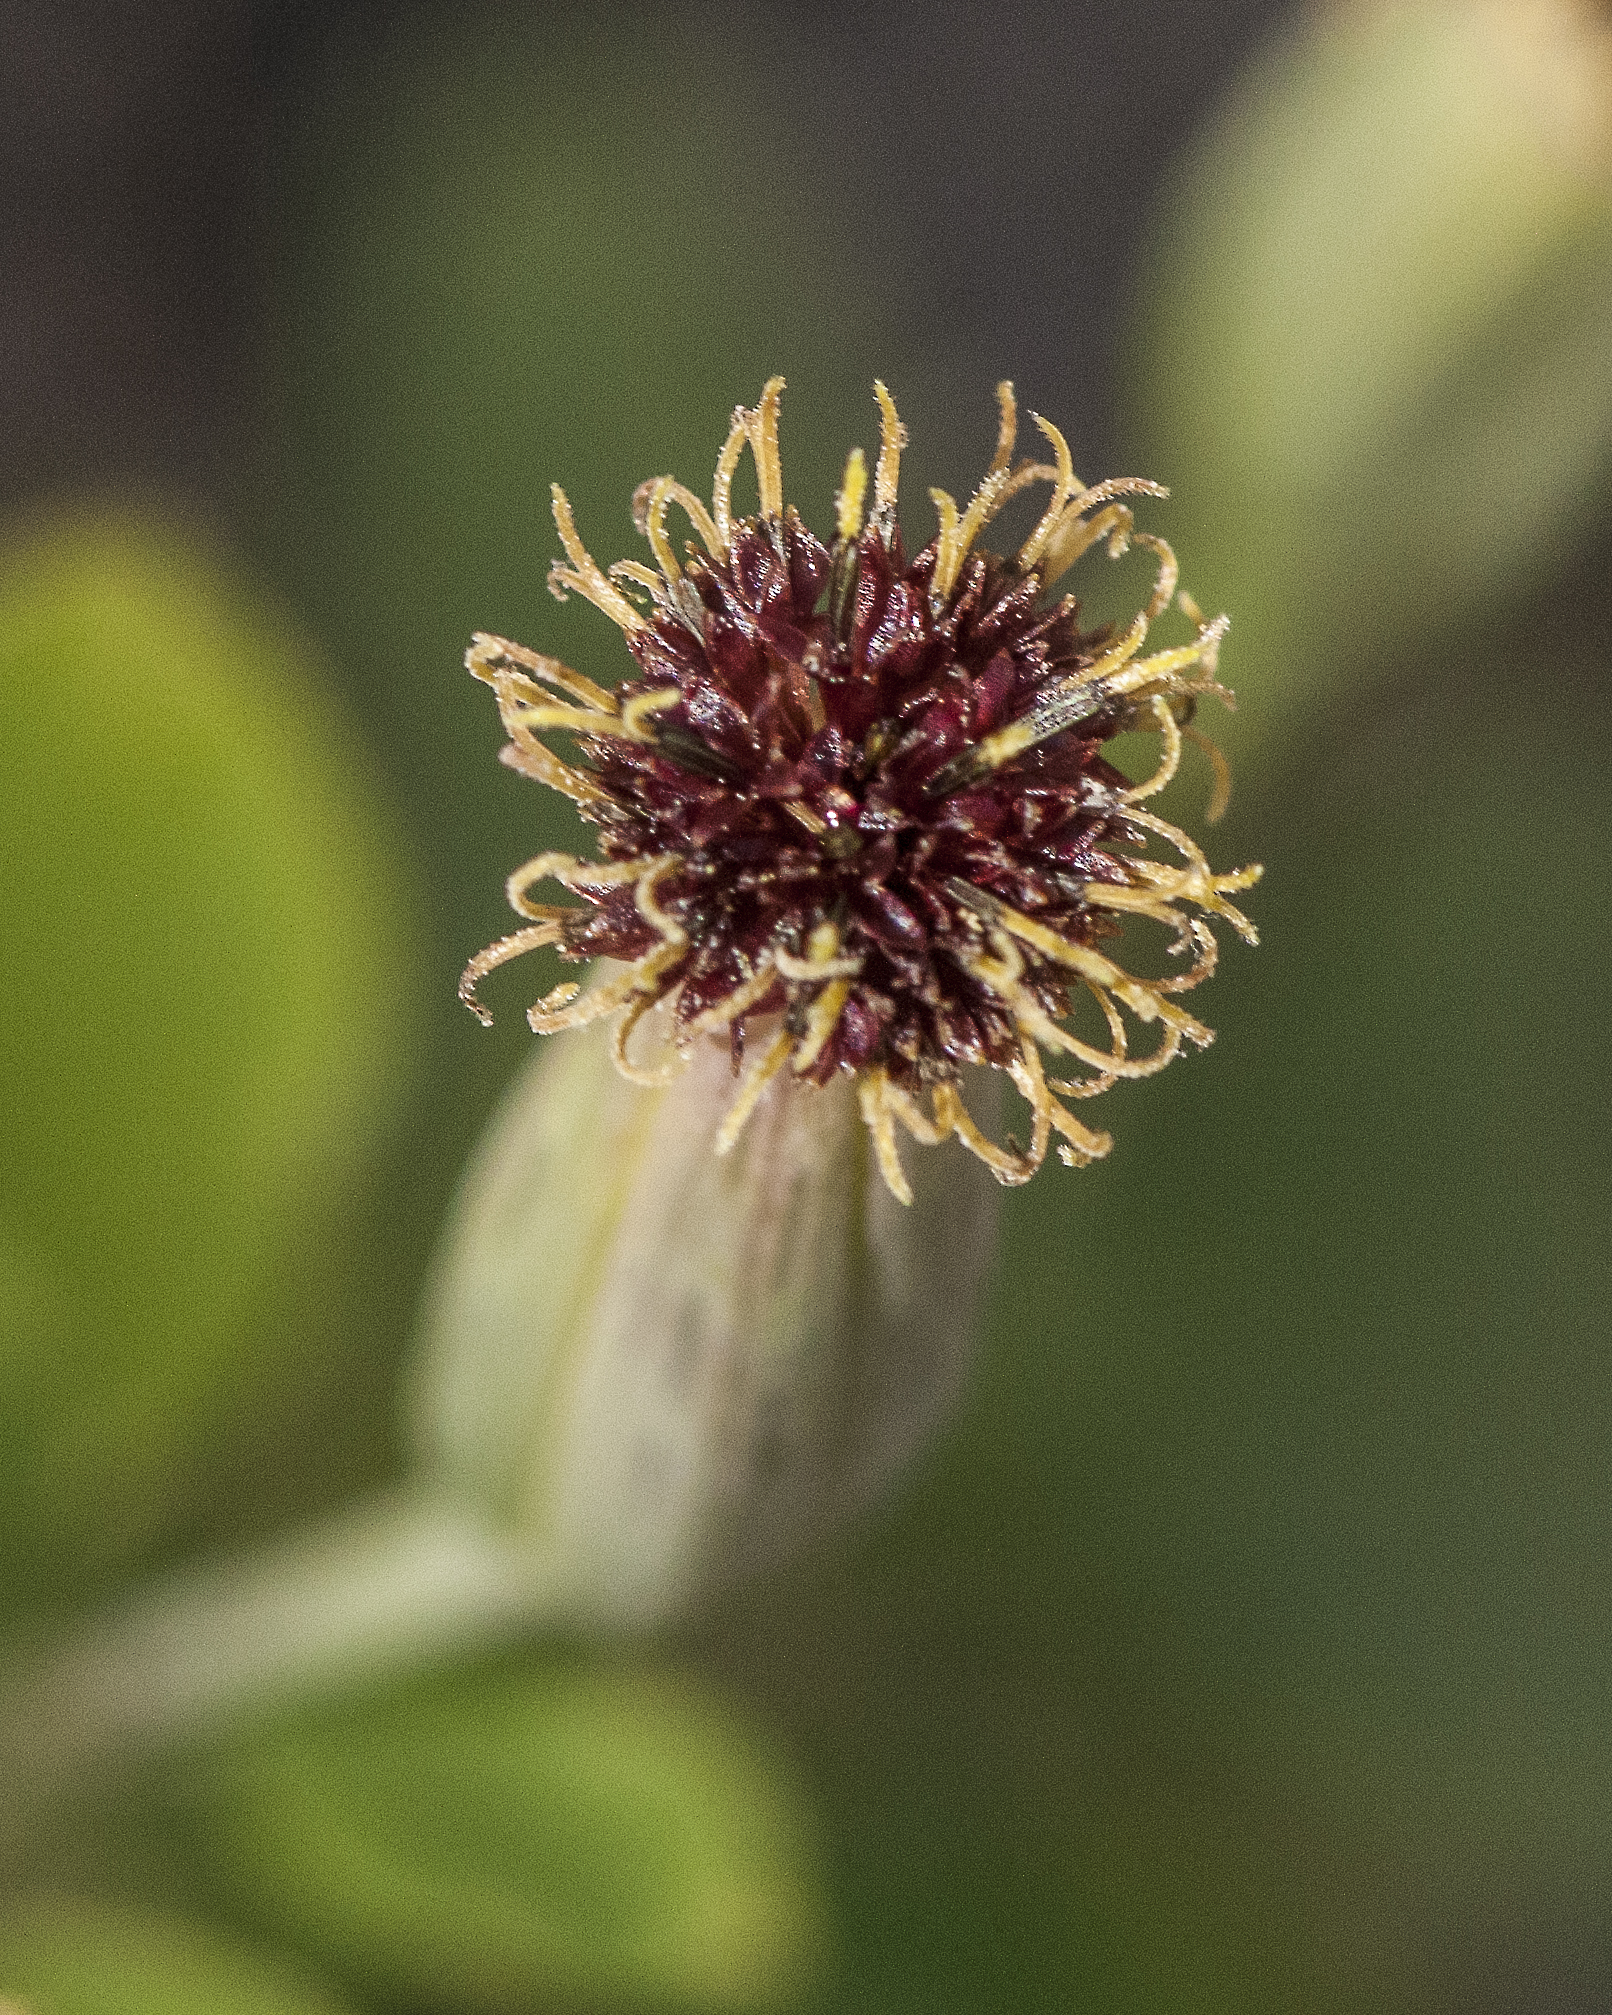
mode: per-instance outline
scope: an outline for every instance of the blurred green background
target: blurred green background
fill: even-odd
[[[466,1151],[530,1045],[512,983],[489,1035],[452,998],[463,959],[503,928],[502,875],[570,830],[556,806],[498,765],[492,703],[458,669],[471,630],[502,630],[610,682],[623,666],[610,625],[544,593],[554,478],[601,559],[631,550],[631,489],[665,469],[703,490],[732,406],[782,370],[787,493],[822,528],[847,444],[873,445],[872,377],[890,382],[910,430],[905,522],[927,537],[929,483],[966,490],[989,456],[998,376],[1067,429],[1082,474],[1147,473],[1175,489],[1157,515],[1199,600],[1234,617],[1222,664],[1241,710],[1205,721],[1238,764],[1215,864],[1263,858],[1257,955],[1231,945],[1202,1009],[1221,1036],[1208,1055],[1104,1100],[1113,1158],[1013,1193],[972,1396],[942,1445],[876,1520],[665,1641],[622,1649],[548,1642],[277,1715],[100,1786],[30,1827],[0,1892],[0,1996],[35,2015],[598,2010],[1560,2011],[1612,2003],[1612,1383],[1606,1061],[1595,1031],[1612,917],[1612,28],[1588,5],[1149,6],[626,8],[139,6],[103,28],[41,0],[6,25],[0,470],[0,1629],[21,1643],[193,1552],[252,1542],[397,1473],[394,1386],[430,1246]],[[1196,830],[1207,779],[1188,762],[1173,814]]]

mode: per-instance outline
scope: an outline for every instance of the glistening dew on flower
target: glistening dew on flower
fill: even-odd
[[[1169,546],[1135,526],[1129,497],[1166,494],[1141,478],[1082,485],[1061,432],[1037,415],[1051,461],[1015,460],[1016,401],[1004,382],[996,454],[966,507],[935,489],[938,534],[909,558],[896,513],[904,430],[880,383],[881,441],[871,492],[860,448],[849,455],[829,546],[784,501],[778,434],[782,378],[770,380],[756,408],[737,410],[717,464],[710,508],[670,475],[642,484],[633,511],[655,562],[595,563],[557,485],[553,512],[567,558],[550,572],[555,594],[582,593],[624,631],[636,674],[613,691],[507,640],[478,635],[466,662],[497,694],[511,767],[566,794],[600,831],[598,860],[542,853],[509,878],[509,901],[527,924],[470,961],[460,994],[486,1020],[475,986],[492,968],[538,947],[626,963],[613,977],[555,988],[528,1015],[544,1035],[616,1013],[615,1060],[630,1079],[663,1084],[706,1035],[726,1038],[738,1081],[713,1146],[731,1151],[769,1082],[783,1073],[818,1087],[850,1074],[890,1192],[911,1201],[896,1129],[929,1146],[955,1135],[1008,1185],[1035,1173],[1055,1132],[1066,1164],[1089,1163],[1112,1145],[1065,1104],[1154,1071],[1212,1035],[1179,1001],[1215,968],[1217,916],[1253,943],[1254,928],[1229,898],[1257,880],[1258,867],[1216,874],[1191,838],[1145,807],[1176,773],[1185,737],[1205,748],[1216,766],[1214,818],[1228,788],[1223,763],[1189,722],[1198,697],[1214,693],[1224,616],[1208,622],[1184,590]],[[1124,629],[1082,631],[1075,597],[1047,598],[1072,565],[1099,543],[1115,558],[1140,545],[1157,563],[1149,599]],[[992,1140],[963,1100],[965,1065],[1005,1071],[1031,1108],[1029,1145]],[[1102,947],[1132,917],[1164,925],[1180,967],[1164,977],[1135,977]],[[1009,500],[1040,483],[1051,493],[1031,533],[1009,558],[979,543]],[[1113,736],[1154,730],[1162,748],[1154,774],[1133,784],[1101,753]],[[1144,655],[1150,626],[1175,604],[1193,627],[1191,641]],[[748,448],[760,496],[756,516],[733,516],[732,482]],[[1088,1041],[1070,1023],[1084,994],[1100,1007],[1107,1043]],[[634,1054],[635,1030],[661,1004],[657,1056]],[[1147,1054],[1132,1055],[1125,1014],[1155,1031]],[[668,522],[675,508],[698,536],[679,553]],[[582,898],[561,906],[532,899],[546,882]],[[568,734],[578,754],[565,760],[542,737]],[[1049,1078],[1043,1051],[1072,1074]]]

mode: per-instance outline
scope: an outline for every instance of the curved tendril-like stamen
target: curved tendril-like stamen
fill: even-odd
[[[628,1043],[639,1022],[665,998],[671,987],[669,982],[657,991],[640,993],[630,1001],[615,1030],[612,1041],[612,1055],[617,1069],[631,1082],[649,1088],[659,1088],[669,1084],[687,1068],[689,1060],[687,1053],[675,1048],[669,1048],[666,1061],[657,1065],[636,1064],[628,1055]]]
[[[726,1028],[757,1004],[777,982],[772,953],[764,953],[754,972],[723,999],[690,1018],[683,1031],[684,1039]]]
[[[1150,696],[1148,703],[1163,743],[1160,764],[1151,777],[1141,784],[1133,786],[1122,794],[1125,803],[1130,807],[1159,793],[1172,781],[1178,770],[1182,753],[1182,731],[1166,698],[1161,693]]]
[[[1110,558],[1119,558],[1127,547],[1134,525],[1132,514],[1127,506],[1118,503],[1110,504],[1091,519],[1084,518],[1081,509],[1083,498],[1077,497],[1071,503],[1044,549],[1040,571],[1044,585],[1050,587],[1088,550],[1106,536],[1110,539]]]
[[[562,887],[575,891],[582,887],[618,886],[636,881],[653,865],[674,861],[678,857],[670,855],[656,857],[653,863],[640,860],[613,862],[587,862],[567,854],[550,851],[534,857],[511,873],[506,882],[506,897],[512,907],[525,914],[525,892],[545,880],[554,880]]]
[[[881,380],[875,380],[874,391],[880,409],[881,439],[874,479],[874,520],[887,545],[894,526],[901,454],[908,442],[908,437],[889,391]]]
[[[1219,945],[1214,932],[1204,918],[1190,915],[1180,919],[1195,950],[1194,963],[1188,971],[1163,978],[1155,978],[1149,984],[1160,994],[1176,994],[1190,990],[1212,976],[1218,963]]]
[[[532,680],[556,688],[599,712],[614,712],[618,706],[615,694],[552,657],[539,654],[509,640],[489,633],[475,633],[465,659],[466,668],[478,679],[496,689],[501,674],[523,685]]]
[[[1032,1134],[1027,1158],[1038,1171],[1045,1159],[1052,1122],[1052,1105],[1038,1048],[1034,1040],[1027,1035],[1022,1035],[1020,1058],[1007,1065],[1009,1075],[1030,1106],[1032,1115]]]
[[[1214,781],[1210,797],[1204,809],[1205,823],[1216,825],[1224,816],[1230,804],[1233,782],[1230,764],[1222,751],[1212,738],[1191,725],[1183,725],[1182,734],[1204,753],[1211,763]]]
[[[836,535],[838,542],[849,543],[856,540],[862,528],[864,503],[868,482],[868,469],[863,451],[859,445],[849,451],[841,486],[836,497]]]
[[[887,1075],[885,1097],[891,1111],[918,1144],[927,1147],[939,1146],[949,1137],[951,1130],[925,1114],[915,1098]]]
[[[570,563],[569,567],[557,561],[550,566],[549,589],[562,601],[571,590],[581,593],[630,636],[646,627],[647,618],[628,600],[599,567],[580,540],[569,501],[558,483],[551,485],[553,517]]]
[[[653,747],[656,739],[652,731],[643,725],[646,717],[668,709],[680,702],[683,696],[679,687],[673,685],[659,688],[637,695],[623,705],[619,735]]]
[[[656,479],[650,486],[650,497],[646,516],[651,522],[658,507],[663,534],[665,514],[668,506],[675,504],[683,510],[711,557],[720,558],[724,556],[726,547],[710,512],[697,495],[681,482],[669,475]],[[639,529],[649,536],[646,527],[641,525]]]
[[[932,487],[928,495],[936,508],[939,520],[935,562],[928,593],[931,612],[938,614],[950,593],[965,554],[960,537],[961,519],[955,499],[947,491]]]
[[[475,955],[467,964],[458,982],[458,996],[484,1026],[492,1027],[494,1018],[491,1011],[477,998],[475,990],[482,978],[498,967],[531,950],[559,942],[562,927],[556,920],[545,920],[505,936]]]
[[[757,407],[746,415],[746,431],[755,464],[759,494],[759,514],[764,521],[777,518],[784,508],[778,429],[780,401],[786,382],[780,375],[767,380]]]
[[[1135,529],[1134,524],[1129,535],[1133,543],[1154,553],[1158,563],[1155,586],[1143,613],[1150,626],[1168,609],[1179,585],[1179,564],[1169,543],[1157,535]],[[1201,643],[1196,646],[1201,652]]]
[[[500,757],[520,773],[564,794],[586,813],[603,808],[620,810],[614,795],[594,777],[563,762],[538,737],[528,717],[531,705],[516,687],[517,675],[499,672],[494,679],[501,721],[510,738]],[[614,724],[614,716],[601,714],[587,717],[601,725],[588,731],[600,732],[604,723]]]
[[[1036,567],[1045,546],[1071,495],[1082,487],[1073,469],[1071,453],[1062,432],[1040,414],[1032,414],[1033,422],[1053,447],[1056,459],[1056,472],[1052,497],[1038,524],[1018,553],[1016,563],[1021,573],[1027,573]]]
[[[605,571],[613,582],[628,583],[633,587],[647,591],[656,610],[669,606],[664,579],[658,570],[628,559],[621,559],[612,563]]]
[[[880,1171],[892,1195],[903,1205],[912,1205],[913,1194],[900,1159],[894,1129],[894,1112],[889,1098],[890,1082],[884,1067],[876,1064],[865,1070],[858,1078],[857,1087],[860,1110],[873,1142]]]
[[[1057,483],[1059,471],[1055,465],[1022,461],[1010,471],[996,500],[993,516],[1023,490],[1039,482]]]
[[[731,1151],[767,1085],[787,1061],[794,1040],[786,1028],[777,1031],[763,1056],[751,1067],[719,1128],[714,1144],[717,1155],[725,1155]]]
[[[845,957],[831,956],[823,959],[801,958],[780,948],[773,956],[778,972],[787,979],[802,983],[817,983],[840,978],[854,978],[860,974],[864,961],[861,955]]]
[[[682,579],[682,570],[674,552],[666,527],[667,510],[675,484],[674,479],[664,475],[653,483],[648,498],[643,529],[661,573],[667,583],[674,585]]]
[[[1184,1030],[1170,1026],[1172,1017],[1190,1022],[1152,994],[1148,986],[1114,970],[1113,991],[1144,1021],[1162,1020],[1166,1027],[1158,1048],[1146,1058],[1132,1058],[1122,1050],[1107,1053],[1064,1030],[1046,1011],[1022,983],[1023,957],[1002,931],[992,933],[999,955],[995,960],[978,953],[957,955],[970,975],[1000,999],[1023,1029],[1049,1049],[1071,1055],[1112,1080],[1143,1078],[1155,1074],[1177,1055]]]
[[[722,550],[726,552],[732,536],[731,496],[732,484],[743,451],[749,440],[749,414],[747,409],[738,406],[733,411],[730,428],[717,462],[713,483],[712,518]]]
[[[808,1010],[804,1033],[793,1055],[792,1068],[797,1075],[804,1075],[817,1062],[836,1027],[851,989],[852,981],[847,977],[838,977],[825,984]]]
[[[968,1111],[957,1085],[941,1081],[935,1086],[933,1095],[936,1117],[948,1134],[955,1134],[965,1147],[987,1166],[999,1182],[1007,1186],[1019,1186],[1031,1179],[1037,1170],[1022,1150],[997,1145],[984,1134]]]
[[[998,438],[985,481],[1004,475],[1010,470],[1017,432],[1017,411],[1015,391],[1011,380],[1001,380],[995,389],[999,410]]]

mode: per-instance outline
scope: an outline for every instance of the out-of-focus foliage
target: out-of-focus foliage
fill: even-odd
[[[1439,639],[1491,620],[1509,593],[1541,581],[1600,496],[1612,454],[1612,28],[1581,0],[1506,5],[1503,0],[1348,0],[1303,16],[1222,102],[1188,157],[1162,217],[1137,312],[1131,434],[1136,464],[1175,488],[1172,518],[1196,594],[1232,611],[1247,710],[1227,740],[1271,734],[1291,703],[1358,678],[1374,651]]]
[[[317,1953],[353,1984],[460,2015],[578,2007],[756,2009],[795,2003],[817,1973],[822,1932],[813,1849],[798,1798],[780,1758],[689,1681],[527,1660],[520,1670],[425,1684],[307,1716],[245,1741],[215,1760],[199,1794],[220,1877],[255,1920]]]
[[[303,1971],[269,1959],[204,1924],[88,1903],[36,1901],[11,1911],[0,1911],[0,2009],[19,2008],[19,2015],[343,2015],[343,2005],[310,1982]]]
[[[281,456],[271,529],[289,583],[320,618],[430,833],[449,972],[503,923],[498,873],[574,830],[553,798],[495,770],[498,736],[490,695],[467,692],[462,657],[475,629],[520,637],[613,684],[627,664],[618,631],[582,600],[561,608],[546,591],[547,562],[558,553],[548,486],[561,481],[602,564],[647,552],[630,519],[630,496],[644,478],[670,470],[704,493],[733,408],[778,370],[792,377],[786,445],[792,492],[830,510],[848,424],[876,433],[869,383],[850,362],[856,304],[838,296],[810,198],[811,178],[764,115],[765,80],[743,77],[697,16],[643,14],[623,42],[583,15],[568,24],[482,9],[467,28],[430,16],[352,73],[334,67],[303,115],[277,221],[285,270],[270,339]]]
[[[6,1056],[0,1130],[0,1614],[47,1590],[55,1597],[139,1556],[183,1511],[205,1466],[208,1433],[270,1385],[268,1365],[243,1353],[256,1313],[318,1255],[338,1185],[410,1060],[412,885],[374,796],[366,763],[320,697],[308,644],[181,535],[129,518],[82,519],[10,537],[0,554],[0,1050]]]

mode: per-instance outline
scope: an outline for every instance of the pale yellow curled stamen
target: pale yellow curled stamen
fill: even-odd
[[[520,773],[566,795],[581,808],[616,807],[615,797],[595,778],[566,764],[541,742],[524,716],[525,707],[499,690],[500,717],[510,738],[501,758]],[[613,725],[613,716],[600,715],[589,717]],[[507,674],[499,674],[501,682],[511,677]]]
[[[1123,793],[1124,802],[1132,806],[1159,793],[1172,781],[1179,768],[1183,743],[1182,730],[1165,696],[1156,694],[1150,698],[1149,705],[1163,743],[1161,758],[1157,769],[1144,783],[1133,786]]]
[[[1046,1079],[1035,1043],[1026,1041],[1023,1048],[1022,1078],[1015,1070],[1015,1081],[1032,1106],[1037,1130],[1030,1152],[1038,1168],[1044,1158],[1049,1130],[1055,1129],[1063,1138],[1058,1155],[1066,1167],[1086,1165],[1107,1155],[1113,1147],[1112,1135],[1083,1125],[1052,1096],[1053,1087]]]
[[[764,955],[755,972],[723,999],[690,1019],[684,1030],[686,1036],[715,1031],[730,1025],[764,997],[776,982],[771,953]]]
[[[824,985],[808,1011],[804,1034],[794,1053],[792,1067],[797,1075],[803,1075],[813,1067],[833,1034],[850,993],[852,982],[849,977],[837,977]]]
[[[680,688],[673,685],[638,695],[624,704],[621,714],[621,734],[638,742],[653,745],[656,736],[644,724],[647,717],[668,709],[681,701],[682,695]]]
[[[1052,1121],[1052,1106],[1038,1049],[1034,1041],[1027,1035],[1021,1038],[1021,1057],[1008,1065],[1008,1073],[1030,1106],[1032,1115],[1032,1136],[1027,1156],[1037,1170],[1044,1163]]]
[[[681,482],[667,475],[657,480],[656,489],[664,488],[663,519],[666,506],[674,504],[682,509],[710,555],[720,558],[724,547],[711,513],[697,495]]]
[[[737,406],[733,412],[730,430],[718,459],[713,482],[712,518],[721,551],[725,552],[732,541],[731,497],[732,483],[744,448],[749,440],[749,415],[746,409]]]
[[[648,1088],[658,1088],[669,1084],[688,1067],[688,1057],[674,1049],[668,1049],[666,1060],[658,1064],[639,1064],[628,1053],[629,1040],[639,1023],[666,996],[664,990],[640,993],[631,1000],[615,1031],[612,1042],[613,1059],[619,1072],[632,1083]]]
[[[1111,987],[1123,999],[1122,987],[1130,984],[1129,975],[1099,952],[1069,940],[1047,926],[1015,910],[1001,900],[954,880],[949,885],[952,891],[992,924],[1095,984]],[[1016,981],[1022,961],[1009,976]]]
[[[1084,983],[1102,1010],[1109,1029],[1113,1056],[1122,1061],[1128,1059],[1128,1040],[1123,1020],[1115,1003],[1105,990],[1088,982]],[[1049,1080],[1050,1088],[1061,1095],[1084,1098],[1099,1095],[1120,1081],[1120,1073],[1103,1068],[1096,1076],[1082,1080]]]
[[[1036,1172],[1035,1167],[1024,1154],[992,1142],[982,1131],[969,1113],[958,1088],[953,1083],[936,1084],[933,1097],[937,1120],[971,1152],[988,1167],[999,1182],[1007,1186],[1019,1186],[1029,1181]]]
[[[1169,488],[1150,479],[1135,477],[1115,477],[1102,480],[1081,490],[1072,501],[1070,509],[1082,514],[1120,496],[1140,495],[1155,499],[1167,499],[1170,494]]]
[[[561,486],[551,485],[554,520],[571,565],[567,567],[556,561],[551,565],[549,577],[550,590],[563,600],[570,589],[579,592],[631,636],[646,626],[646,618],[609,579],[585,548],[577,532],[570,504]]]
[[[1206,884],[1213,880],[1213,872],[1206,856],[1191,836],[1157,814],[1130,807],[1125,814],[1127,823],[1158,835],[1177,851],[1198,877]],[[1132,861],[1129,865],[1155,867],[1157,863]]]
[[[1039,482],[1057,483],[1058,471],[1055,465],[1025,461],[1009,472],[997,497],[995,508],[997,512],[1021,492]]]
[[[784,507],[778,429],[780,403],[786,380],[774,375],[764,386],[759,405],[747,418],[747,429],[756,469],[760,502],[760,514],[763,519],[777,518]]]
[[[639,871],[633,898],[640,914],[662,934],[662,943],[647,953],[614,980],[577,998],[578,989],[558,990],[528,1012],[528,1022],[535,1033],[548,1034],[585,1025],[649,990],[651,999],[658,999],[663,989],[663,976],[685,956],[688,939],[683,927],[660,907],[654,896],[658,883],[681,863],[677,855],[662,855],[645,862],[614,864],[623,867],[634,866]],[[630,877],[623,875],[611,879],[625,880]],[[572,870],[584,864],[570,863]]]
[[[750,1069],[722,1122],[715,1139],[715,1153],[722,1157],[731,1151],[767,1085],[783,1066],[789,1055],[794,1040],[787,1029],[779,1029],[762,1058]]]
[[[868,481],[867,464],[860,446],[853,448],[848,455],[841,486],[836,498],[836,533],[838,540],[849,543],[859,536],[863,521],[863,509]]]
[[[929,590],[929,600],[932,611],[938,611],[950,593],[965,554],[960,535],[961,523],[958,507],[950,493],[933,487],[928,494],[940,517],[935,562]]]
[[[876,1065],[858,1076],[857,1086],[860,1109],[871,1136],[880,1170],[887,1187],[899,1203],[909,1206],[913,1203],[913,1194],[900,1159],[895,1136],[892,1109],[888,1098],[889,1082],[883,1067]]]
[[[641,563],[622,558],[612,563],[606,571],[612,581],[624,581],[647,590],[658,606],[664,599],[665,581],[660,572]]]
[[[943,1144],[949,1137],[951,1130],[925,1114],[915,1099],[887,1075],[884,1096],[893,1115],[900,1120],[912,1137],[922,1146],[933,1147]]]
[[[1218,823],[1224,816],[1230,804],[1233,784],[1231,767],[1223,752],[1212,738],[1188,724],[1181,729],[1182,734],[1205,754],[1212,766],[1213,787],[1204,811],[1205,823],[1212,825]]]
[[[1104,1052],[1059,1026],[1021,986],[1015,985],[1003,995],[1026,1030],[1048,1049],[1071,1056],[1113,1080],[1137,1080],[1155,1075],[1173,1061],[1188,1030],[1165,1018],[1165,1003],[1153,1001],[1153,1013],[1147,1018],[1161,1020],[1164,1029],[1157,1048],[1146,1057],[1119,1056]],[[1209,1031],[1202,1031],[1204,1044],[1211,1039]]]
[[[1147,621],[1151,624],[1169,607],[1179,584],[1179,564],[1172,548],[1166,540],[1153,533],[1134,530],[1132,536],[1135,544],[1153,552],[1159,564],[1154,589],[1144,610]]]
[[[583,1027],[629,1002],[647,982],[654,979],[665,962],[666,947],[661,946],[650,953],[612,981],[584,992],[577,983],[564,983],[528,1010],[527,1021],[533,1033],[547,1035]]]
[[[1014,387],[1010,380],[1002,380],[996,387],[996,396],[999,408],[999,427],[997,444],[987,472],[987,481],[998,476],[1005,476],[1010,469],[1017,431],[1017,411]]]
[[[1106,536],[1110,538],[1110,557],[1118,559],[1124,551],[1134,527],[1134,518],[1128,506],[1112,503],[1088,520],[1082,513],[1084,497],[1077,497],[1070,504],[1064,518],[1050,538],[1044,552],[1041,570],[1044,585],[1052,585],[1088,550]]]
[[[575,890],[583,883],[599,886],[618,886],[636,881],[644,875],[647,866],[675,862],[677,855],[655,856],[652,863],[636,860],[594,864],[560,852],[544,852],[531,859],[511,873],[506,882],[506,897],[511,907],[524,914],[530,914],[526,900],[528,890],[545,880],[553,880],[565,888]]]
[[[657,565],[666,582],[674,584],[682,579],[682,571],[666,529],[666,514],[673,490],[679,487],[671,477],[663,476],[652,485],[645,510],[644,534],[650,545]]]
[[[521,675],[558,689],[597,711],[614,712],[617,704],[614,694],[556,659],[535,652],[502,637],[486,633],[475,633],[465,659],[466,668],[477,678],[496,689],[500,673],[521,682]]]
[[[1105,1053],[1058,1026],[1021,983],[1022,957],[997,934],[1001,956],[995,960],[983,954],[961,951],[955,954],[967,972],[1004,1002],[1024,1031],[1047,1047],[1071,1055],[1114,1079],[1146,1077],[1161,1069],[1178,1052],[1180,1036],[1166,1039],[1152,1056],[1138,1060],[1125,1055]],[[1113,990],[1136,1011],[1130,995],[1140,986],[1121,973]],[[1160,1003],[1152,1002],[1144,1019],[1158,1019]]]
[[[1071,452],[1061,431],[1039,414],[1031,416],[1037,427],[1053,447],[1056,459],[1056,474],[1052,497],[1037,526],[1018,553],[1017,564],[1021,572],[1029,572],[1035,567],[1072,493],[1082,486],[1073,469]]]
[[[501,674],[495,690],[499,696],[501,720],[512,737],[520,728],[532,733],[543,730],[558,728],[581,734],[620,735],[622,731],[617,715],[556,700],[534,687],[525,692],[515,690],[512,675]]]
[[[874,503],[875,515],[886,538],[893,525],[897,499],[901,453],[908,441],[906,429],[901,423],[892,397],[882,381],[875,380],[874,390],[881,414],[881,440],[874,478]]]
[[[837,926],[830,920],[824,919],[815,926],[809,938],[805,956],[801,957],[780,949],[774,953],[774,961],[780,974],[792,980],[807,983],[837,978],[853,978],[861,972],[863,962],[860,956],[841,957],[841,939]]]
[[[562,926],[557,920],[546,920],[507,935],[474,956],[467,964],[458,983],[459,998],[485,1026],[492,1026],[494,1016],[476,996],[475,990],[481,979],[491,971],[528,951],[560,941]]]
[[[1218,963],[1219,945],[1214,931],[1202,917],[1188,916],[1182,919],[1195,952],[1193,965],[1185,972],[1154,980],[1150,983],[1157,992],[1173,994],[1190,990],[1212,976]]]
[[[657,899],[658,887],[662,880],[681,864],[679,856],[670,854],[656,857],[647,863],[634,891],[635,906],[642,917],[661,933],[665,947],[670,950],[679,950],[688,944],[688,935],[681,923],[662,908]]]

